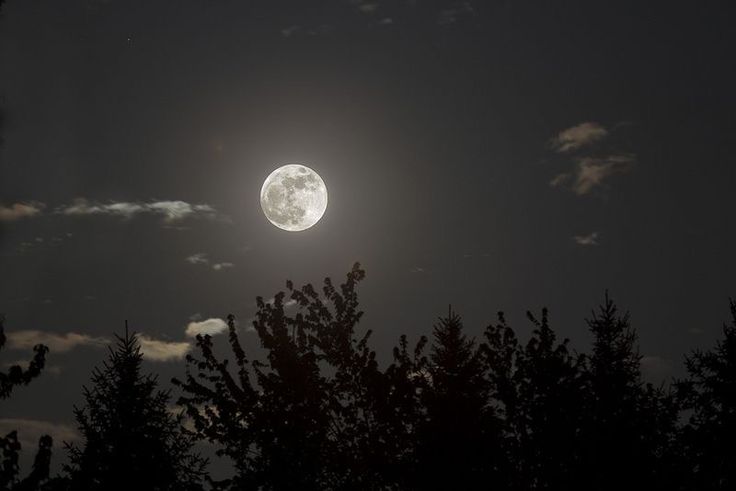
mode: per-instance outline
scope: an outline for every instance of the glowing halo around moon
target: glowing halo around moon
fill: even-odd
[[[328,200],[327,188],[321,177],[312,169],[300,164],[287,164],[276,169],[266,178],[261,189],[260,198],[261,206],[266,217],[272,224],[281,229],[292,232],[303,231],[315,225],[321,218],[326,211]]]

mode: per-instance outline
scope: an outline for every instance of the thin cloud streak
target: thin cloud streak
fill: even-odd
[[[9,206],[0,205],[0,222],[9,222],[32,217],[41,214],[46,205],[39,202],[28,202],[24,203],[20,203],[15,203]]]
[[[97,348],[107,346],[111,340],[103,337],[95,337],[74,332],[62,333],[58,333],[36,330],[7,331],[8,345],[9,349],[29,349],[38,344],[45,344],[52,352],[67,352],[77,347],[84,346],[88,346]]]
[[[184,259],[191,264],[208,264],[209,260],[206,253],[195,253]]]
[[[191,204],[180,200],[166,201],[136,202],[116,202],[102,203],[89,201],[83,198],[79,198],[69,205],[65,205],[57,208],[55,213],[71,216],[105,215],[122,217],[128,219],[138,215],[147,214],[161,216],[166,223],[178,222],[188,218],[198,218],[213,219],[217,218],[217,211],[210,204]]]
[[[585,122],[580,124],[566,129],[562,131],[550,141],[552,148],[559,153],[569,152],[591,144],[604,138],[609,134],[608,130],[598,123],[592,122]]]
[[[225,262],[211,263],[207,253],[195,253],[185,258],[185,260],[191,264],[196,265],[206,265],[211,267],[214,271],[220,271],[231,268],[235,267],[235,264],[231,262]]]
[[[590,193],[598,187],[602,186],[605,181],[612,176],[630,171],[636,161],[635,156],[630,154],[623,154],[619,155],[612,155],[604,157],[582,157],[577,159],[575,170],[571,173],[564,173],[556,175],[550,182],[550,186],[555,187],[567,187],[578,195],[585,195]]]
[[[578,245],[585,246],[595,246],[599,245],[598,239],[599,235],[597,231],[586,235],[577,235],[572,238]]]

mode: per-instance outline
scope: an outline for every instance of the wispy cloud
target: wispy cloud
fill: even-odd
[[[461,2],[455,2],[453,6],[440,10],[437,19],[437,23],[441,26],[448,26],[457,23],[462,17],[471,16],[475,14],[475,10],[469,1],[463,1]]]
[[[628,172],[636,161],[635,155],[629,154],[621,154],[619,155],[611,155],[604,157],[582,157],[576,160],[576,166],[572,173],[562,173],[555,176],[550,182],[551,187],[567,187],[580,196],[588,194],[596,188],[602,185],[611,176]]]
[[[110,343],[109,339],[102,337],[95,337],[83,334],[73,332],[63,333],[55,333],[46,331],[34,330],[7,331],[8,347],[11,349],[29,349],[38,344],[43,344],[49,347],[52,352],[66,352],[81,346],[102,347]]]
[[[235,267],[235,264],[231,262],[224,262],[210,263],[209,259],[208,254],[204,253],[195,253],[185,258],[185,260],[191,264],[198,265],[206,265],[211,266],[212,270],[219,271]]]
[[[9,206],[0,205],[0,222],[4,222],[15,221],[20,219],[32,217],[41,214],[45,206],[43,203],[37,202],[26,202],[24,203],[15,203]]]
[[[55,212],[69,216],[102,215],[118,216],[124,218],[131,218],[135,216],[144,214],[159,215],[168,223],[177,222],[192,217],[212,219],[217,218],[217,211],[209,204],[191,204],[180,200],[168,201],[130,202],[112,202],[104,203],[89,201],[81,197],[71,204],[58,207]]]
[[[62,447],[61,442],[70,442],[78,440],[79,436],[75,429],[69,425],[42,420],[38,420],[21,418],[0,418],[0,435],[5,435],[17,429],[19,440],[23,449],[31,449],[37,446],[39,438],[44,435],[49,435],[53,438],[55,446]]]
[[[290,308],[297,305],[297,301],[294,299],[289,298],[284,301],[283,302],[283,306],[286,308]],[[275,297],[271,297],[263,302],[267,304],[273,305],[275,301]]]
[[[552,139],[550,143],[553,149],[561,153],[572,151],[591,144],[600,140],[607,136],[609,133],[607,129],[601,125],[595,122],[585,122],[578,125],[565,129]]]
[[[282,29],[281,30],[281,34],[285,37],[289,37],[301,31],[301,26],[297,25],[291,25],[293,26],[286,27]]]
[[[209,260],[206,253],[195,253],[185,258],[186,261],[192,264],[208,264]]]
[[[154,339],[145,335],[139,335],[138,339],[143,357],[151,361],[156,361],[165,362],[183,359],[192,347],[189,342],[177,342]]]
[[[585,246],[598,246],[598,239],[599,235],[598,232],[591,232],[590,234],[584,235],[576,235],[572,238],[578,245]]]
[[[374,2],[361,2],[357,7],[360,11],[364,13],[371,14],[377,11],[378,7],[379,7],[378,3]]]
[[[13,350],[27,350],[38,344],[44,344],[50,349],[51,353],[63,353],[79,347],[87,346],[97,348],[109,345],[111,340],[105,337],[94,337],[89,335],[72,332],[64,333],[57,333],[35,330],[7,331],[8,347]],[[173,342],[162,340],[158,340],[146,335],[140,334],[138,338],[144,358],[154,361],[182,360],[191,347],[190,342]]]
[[[216,335],[225,332],[228,327],[227,323],[222,319],[218,318],[212,318],[202,321],[194,321],[189,323],[185,331],[185,335],[188,337],[193,338],[199,335]]]

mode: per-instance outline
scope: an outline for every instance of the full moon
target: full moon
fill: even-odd
[[[321,219],[327,207],[328,198],[327,189],[323,180],[313,169],[300,164],[287,164],[276,169],[266,178],[261,189],[260,198],[261,206],[266,217],[273,225],[284,230],[293,232],[302,231],[311,227]]]

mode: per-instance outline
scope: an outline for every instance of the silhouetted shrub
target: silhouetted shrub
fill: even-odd
[[[38,452],[35,459],[32,471],[25,479],[19,479],[19,454],[21,450],[21,445],[16,431],[12,431],[4,437],[0,437],[0,489],[11,489],[15,491],[36,489],[48,479],[52,442],[51,436],[45,435],[40,438]],[[45,357],[48,351],[46,346],[40,344],[33,347],[34,355],[26,371],[19,365],[11,365],[7,372],[0,372],[0,400],[9,398],[15,387],[29,384],[31,380],[39,376],[45,365]],[[5,316],[0,313],[0,351],[4,348],[7,339],[4,329]]]

